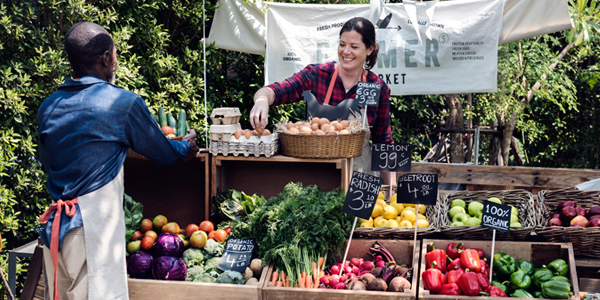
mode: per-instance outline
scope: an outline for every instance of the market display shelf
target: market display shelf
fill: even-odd
[[[389,250],[396,260],[396,264],[405,264],[413,267],[413,276],[411,282],[412,287],[410,292],[405,292],[401,293],[395,292],[345,290],[307,288],[281,287],[269,286],[268,279],[264,282],[262,287],[264,300],[304,299],[311,300],[321,299],[340,300],[362,300],[367,299],[374,300],[412,300],[416,299],[416,293],[417,289],[419,260],[418,255],[421,243],[417,241],[416,250],[413,246],[413,241],[401,240],[353,239],[348,254],[348,259],[356,257],[360,257],[367,258],[370,247],[377,241]],[[274,268],[270,267],[267,273],[267,278],[271,277]]]
[[[579,300],[579,287],[573,248],[571,243],[520,242],[501,241],[495,243],[495,253],[504,253],[514,257],[516,261],[523,260],[527,260],[533,263],[536,268],[546,265],[552,261],[559,258],[565,260],[569,266],[569,272],[566,276],[570,280],[573,295],[569,296],[569,300]],[[437,249],[445,249],[449,243],[456,242],[463,242],[463,246],[467,248],[481,248],[486,254],[487,261],[490,262],[490,254],[492,246],[492,241],[452,240],[436,240],[424,239],[420,255],[420,273],[426,270],[425,261],[425,254],[432,250],[430,243]],[[480,297],[462,296],[452,296],[431,294],[423,288],[423,283],[419,281],[418,300],[442,300],[455,299],[472,300]],[[508,298],[494,297],[485,297],[486,300],[499,300]],[[522,298],[516,298],[510,297],[510,299],[524,299]]]

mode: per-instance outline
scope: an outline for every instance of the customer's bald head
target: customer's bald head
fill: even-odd
[[[72,67],[76,73],[91,69],[101,56],[107,51],[112,54],[114,43],[112,38],[107,30],[97,24],[89,22],[81,22],[70,28],[66,35],[65,44],[65,49]]]

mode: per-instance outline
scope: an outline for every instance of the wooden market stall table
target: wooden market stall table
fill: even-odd
[[[257,193],[268,198],[278,195],[289,182],[300,182],[305,186],[316,184],[325,192],[341,186],[342,190],[347,190],[349,181],[352,175],[352,158],[330,159],[310,159],[296,158],[279,155],[270,157],[240,156],[226,156],[218,155],[212,156],[211,169],[211,198],[220,193],[232,189],[243,191],[247,194]]]

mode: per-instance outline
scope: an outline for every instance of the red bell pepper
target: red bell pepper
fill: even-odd
[[[489,297],[507,297],[507,296],[499,287],[495,286],[489,286],[485,291],[485,293],[487,293]]]
[[[446,275],[442,273],[440,276],[440,282],[443,284],[447,284],[448,282],[447,275]]]
[[[476,250],[471,249],[467,249],[462,252],[461,253],[461,263],[464,268],[469,270],[470,271],[475,272],[479,272],[481,269],[481,264],[480,260],[479,255]]]
[[[459,270],[452,270],[448,271],[447,275],[447,279],[448,283],[457,283],[460,276],[465,272],[461,269],[457,269]]]
[[[440,291],[437,293],[440,295],[450,295],[454,296],[458,295],[462,295],[461,291],[459,287],[456,283],[446,283],[448,284],[443,284]]]
[[[442,273],[446,273],[447,270],[446,265],[447,254],[446,253],[443,249],[435,249],[435,248],[432,241],[430,244],[433,250],[428,253],[425,255],[426,263],[427,266],[431,266],[433,262],[433,268],[439,269]]]
[[[464,295],[471,296],[478,296],[481,291],[480,286],[478,282],[477,275],[477,273],[473,272],[471,272],[467,270],[458,280],[457,284],[459,285],[460,289]]]
[[[485,274],[483,275],[487,278],[489,278],[490,272],[490,268],[486,261],[484,260],[480,260],[481,264],[481,266],[480,273]]]
[[[460,257],[460,253],[461,251],[466,249],[463,245],[462,247],[462,242],[458,243],[449,243],[446,250],[448,256],[453,260]]]
[[[460,258],[456,258],[448,265],[447,266],[447,270],[457,270],[459,269],[464,270],[464,268],[462,265],[461,260]]]
[[[431,293],[435,294],[440,291],[442,286],[441,279],[442,272],[439,270],[432,267],[429,269],[425,270],[422,274],[423,285],[425,289],[430,291]]]
[[[479,257],[482,261],[485,257],[485,252],[480,248],[472,248],[470,249],[476,250],[479,255]]]
[[[477,279],[480,286],[480,290],[483,291],[484,291],[491,285],[488,278],[486,277],[481,273],[476,273],[477,275]]]

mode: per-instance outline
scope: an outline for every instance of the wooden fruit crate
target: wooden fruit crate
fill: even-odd
[[[573,249],[571,243],[520,242],[496,241],[494,253],[505,253],[515,258],[516,261],[523,260],[527,260],[533,263],[536,268],[546,265],[552,261],[560,258],[566,261],[569,266],[569,272],[567,276],[571,282],[573,295],[567,300],[579,300],[579,288]],[[418,298],[421,300],[443,300],[458,299],[471,300],[476,299],[495,300],[508,299],[500,297],[490,297],[454,296],[430,294],[429,291],[423,288],[423,283],[419,280],[419,291]],[[426,270],[425,263],[425,254],[433,249],[430,244],[432,242],[436,249],[446,249],[447,245],[452,242],[460,242],[460,240],[434,240],[424,239],[420,257],[420,264],[419,279],[421,273]],[[467,248],[481,248],[486,254],[487,261],[490,262],[490,254],[492,245],[492,241],[469,241],[463,240],[463,246]],[[510,297],[510,299],[524,299],[522,298],[514,298]]]
[[[373,300],[412,300],[416,299],[418,271],[418,255],[421,243],[417,241],[416,251],[413,246],[413,241],[401,240],[353,239],[348,254],[348,259],[356,257],[366,257],[370,247],[377,241],[387,248],[394,257],[398,264],[405,264],[413,267],[413,277],[411,283],[411,291],[402,293],[392,292],[343,290],[285,287],[276,287],[268,285],[267,279],[262,287],[264,300],[271,300],[278,299],[282,300],[295,299],[319,299],[342,300],[362,300],[366,299]],[[267,278],[271,278],[273,270],[271,266],[267,273]]]
[[[262,290],[261,288],[266,279],[268,267],[264,267],[258,285],[244,285],[194,282],[157,280],[147,279],[128,279],[129,297],[130,300],[164,299],[191,300],[206,299],[215,300],[229,300],[233,299],[240,300],[259,300],[263,299]]]

